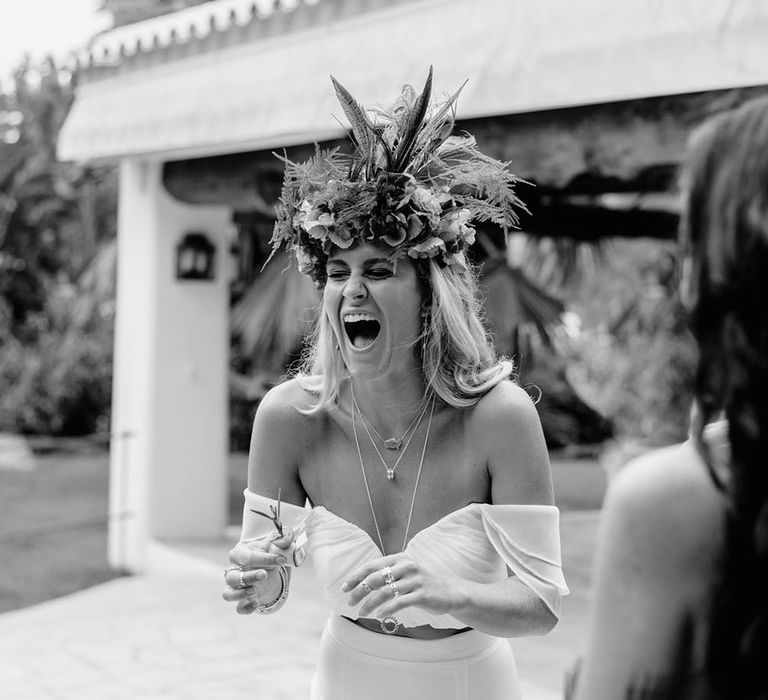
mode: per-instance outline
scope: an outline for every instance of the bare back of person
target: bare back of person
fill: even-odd
[[[647,697],[688,697],[686,689],[695,686],[704,666],[704,656],[709,633],[708,622],[722,551],[726,501],[714,484],[703,461],[691,441],[656,451],[632,461],[614,478],[607,493],[596,561],[593,611],[585,664],[580,670],[576,698],[593,700],[636,696]],[[709,440],[719,462],[725,463],[723,427],[709,432]]]

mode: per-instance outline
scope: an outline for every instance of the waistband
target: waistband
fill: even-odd
[[[502,640],[475,630],[470,630],[444,638],[428,640],[410,638],[373,632],[337,615],[331,615],[325,631],[338,644],[351,652],[399,661],[436,662],[464,660],[486,652]]]

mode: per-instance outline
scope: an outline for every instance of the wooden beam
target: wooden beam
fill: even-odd
[[[612,103],[574,107],[531,113],[482,118],[462,122],[457,126],[474,135],[482,151],[510,164],[510,169],[519,176],[552,187],[561,188],[582,172],[606,177],[612,176],[624,180],[633,178],[637,172],[657,164],[678,163],[682,158],[691,129],[713,114],[735,107],[752,98],[768,94],[768,86],[754,87],[638,99]]]
[[[556,201],[546,206],[532,206],[530,216],[524,216],[520,223],[522,231],[530,235],[569,239],[587,242],[610,237],[643,237],[667,240],[673,240],[677,237],[678,215],[667,211],[660,211],[636,209],[611,209],[595,206],[570,204],[566,201]]]
[[[274,218],[274,207],[279,197],[282,185],[284,166],[278,155],[300,162],[310,157],[314,151],[315,145],[303,145],[270,151],[247,152],[168,162],[163,165],[163,182],[167,191],[178,200],[192,204],[207,204],[226,205],[237,211],[250,211]],[[338,146],[347,147],[346,140],[323,143],[323,149]]]
[[[523,114],[489,117],[461,122],[457,127],[473,133],[483,151],[508,163],[515,174],[538,185],[532,190],[521,184],[520,194],[533,214],[522,223],[533,234],[589,240],[606,236],[650,236],[664,239],[674,237],[677,225],[675,209],[667,205],[655,206],[641,195],[650,192],[674,194],[676,187],[676,167],[682,157],[690,130],[708,116],[736,106],[753,97],[768,94],[768,86],[668,96]],[[224,155],[165,163],[163,171],[163,184],[174,197],[186,203],[227,205],[236,211],[253,212],[274,219],[274,206],[280,194],[284,165],[272,150]],[[638,206],[610,206],[600,194],[633,192],[639,194]],[[293,161],[303,161],[313,153],[315,145],[292,146],[280,152]],[[351,144],[345,139],[320,144],[324,148],[338,147],[347,151]],[[575,195],[593,195],[592,200],[578,200]]]
[[[484,152],[510,163],[510,168],[520,177],[548,187],[563,188],[577,177],[613,178],[626,181],[658,165],[680,162],[691,129],[710,115],[736,106],[753,97],[768,94],[768,86],[757,87],[660,97],[523,114],[489,117],[461,122],[456,126],[473,134]],[[207,157],[166,163],[164,170],[164,183],[169,192],[182,201],[190,203],[227,204],[237,209],[270,212],[279,194],[283,165],[272,150]],[[291,160],[304,160],[314,151],[314,144],[284,149]],[[348,151],[349,141],[344,139],[320,144],[324,148],[337,146]]]

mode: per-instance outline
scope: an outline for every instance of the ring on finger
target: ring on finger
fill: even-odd
[[[401,593],[397,585],[394,581],[393,581],[388,584],[392,592],[393,598],[395,598],[401,595]]]
[[[240,568],[239,575],[239,585],[241,589],[246,588],[248,587],[248,583],[245,581],[244,577],[244,573],[245,573],[242,568]]]
[[[372,592],[372,588],[371,587],[368,583],[366,579],[363,579],[360,584],[361,588],[365,591],[366,594],[370,594]]]
[[[225,569],[224,574],[225,582],[226,582],[228,574],[233,571],[237,571],[241,572],[243,571],[242,567],[238,566],[232,566]]]
[[[379,572],[383,579],[386,584],[391,584],[396,580],[393,573],[391,567],[385,565]]]

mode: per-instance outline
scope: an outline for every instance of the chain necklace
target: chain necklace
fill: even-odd
[[[411,423],[399,437],[384,438],[378,431],[371,421],[364,415],[355,401],[355,406],[363,421],[370,438],[369,426],[388,450],[400,450],[402,446],[407,434],[418,425],[426,411],[428,404],[428,400],[426,392],[422,399],[423,405],[414,418]],[[407,445],[410,440],[406,444],[406,450]]]
[[[413,492],[401,551],[405,550],[407,543],[415,501],[423,465],[427,447],[435,405],[435,396],[432,397],[431,408],[426,433]],[[369,503],[382,555],[386,555],[373,504],[367,479],[363,460],[356,428],[354,404],[354,399],[352,405],[352,424],[355,443],[358,454],[360,465],[367,496]]]
[[[409,436],[402,451],[399,455],[393,466],[390,467],[387,463],[373,438],[369,429],[367,420],[360,410],[356,400],[351,383],[350,388],[353,405],[353,410],[357,412],[360,416],[369,439],[386,471],[387,479],[391,481],[395,479],[395,472],[398,466],[405,454],[409,446],[411,441],[415,435],[429,405],[428,401],[426,401],[416,419],[409,427],[406,433],[413,428],[413,430]]]

